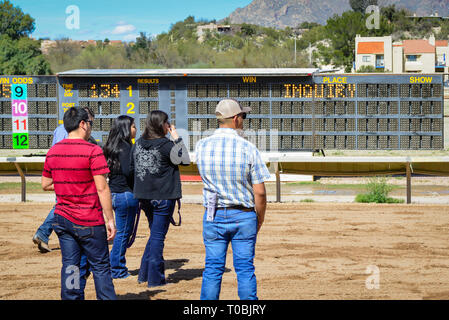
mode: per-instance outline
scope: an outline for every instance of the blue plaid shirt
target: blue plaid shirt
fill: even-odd
[[[236,130],[229,128],[220,128],[215,131],[213,135],[197,142],[195,150],[198,169],[204,184],[203,193],[203,205],[207,206],[207,195],[212,192],[217,193],[217,207],[226,207],[238,205],[250,208],[255,207],[252,185],[262,183],[271,176],[257,148],[250,142],[239,136]]]

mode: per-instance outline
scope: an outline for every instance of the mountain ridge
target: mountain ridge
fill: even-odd
[[[328,19],[335,14],[340,15],[345,11],[351,10],[348,0],[279,0],[275,1],[269,0],[254,0],[244,8],[238,8],[228,16],[229,21],[236,24],[247,23],[254,24],[281,29],[287,27],[295,27],[304,22],[316,22],[324,25]],[[420,16],[428,16],[438,11],[439,16],[449,16],[448,0],[380,0],[379,4],[381,7],[395,4],[397,8],[405,8]]]

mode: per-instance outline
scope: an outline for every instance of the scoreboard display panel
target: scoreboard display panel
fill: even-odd
[[[443,134],[443,75],[435,74],[323,74],[316,69],[171,69],[167,70],[74,70],[61,73],[54,77],[31,77],[33,82],[28,84],[29,121],[37,119],[33,129],[29,127],[30,147],[47,148],[51,145],[52,132],[58,123],[62,123],[63,114],[70,106],[89,107],[96,113],[92,135],[100,142],[105,143],[113,121],[117,116],[125,114],[135,118],[138,137],[144,130],[146,117],[150,111],[159,109],[166,112],[191,151],[198,140],[213,132],[218,126],[215,114],[215,106],[221,99],[232,98],[253,109],[244,122],[245,136],[262,151],[296,151],[318,149],[369,150],[408,149],[442,149],[444,145]],[[13,121],[12,110],[3,108],[2,104],[11,102],[11,87],[0,88],[0,101],[3,132],[2,148],[13,148]],[[38,98],[34,92],[41,94]]]
[[[355,149],[359,150],[368,149],[440,149],[444,148],[443,131],[443,110],[444,98],[443,79],[441,75],[404,74],[398,75],[387,74],[383,75],[320,75],[315,77],[315,84],[324,88],[324,94],[315,94],[314,125],[315,147],[326,149]]]
[[[0,133],[0,148],[5,149],[47,149],[51,147],[53,130],[56,128],[58,122],[57,81],[56,76],[0,76],[0,123],[2,129]]]

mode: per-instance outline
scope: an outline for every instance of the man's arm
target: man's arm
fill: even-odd
[[[42,176],[41,183],[41,185],[44,191],[54,191],[54,187],[53,180],[52,178],[47,178],[49,177]]]
[[[113,240],[116,234],[116,230],[112,206],[111,195],[109,187],[107,183],[106,176],[108,175],[95,175],[93,176],[100,202],[107,220],[106,225],[108,232],[108,236],[107,240]]]
[[[258,233],[264,221],[265,216],[267,199],[266,195],[266,191],[264,183],[259,183],[261,184],[253,184],[253,188],[255,201],[255,207],[257,215],[258,220],[258,224],[257,231]]]

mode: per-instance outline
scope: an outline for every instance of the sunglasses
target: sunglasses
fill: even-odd
[[[93,121],[91,120],[85,120],[86,123],[89,123],[92,128],[93,126]]]
[[[244,113],[240,113],[234,116],[241,116],[243,120],[244,118],[244,120],[247,118],[247,114],[243,112]]]

